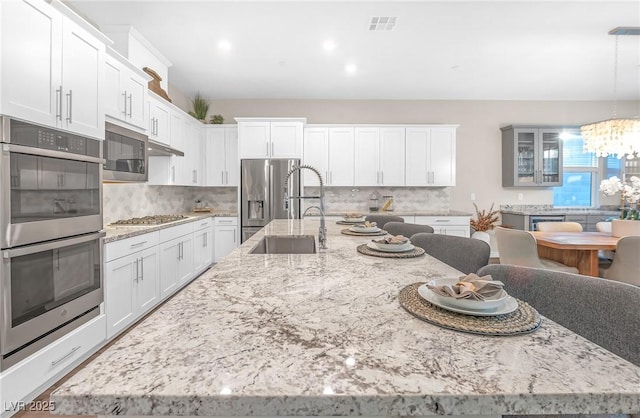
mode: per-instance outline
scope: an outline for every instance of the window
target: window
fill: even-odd
[[[597,205],[597,196],[599,184],[599,160],[594,153],[583,153],[583,139],[577,134],[563,140],[563,186],[553,188],[553,205],[561,207],[593,207]],[[603,165],[605,178],[620,174],[620,159],[611,156],[600,160]]]

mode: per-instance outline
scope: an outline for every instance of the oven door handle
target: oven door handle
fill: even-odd
[[[64,159],[92,163],[105,164],[106,160],[101,158],[82,155],[61,151],[51,150],[25,146],[14,144],[3,144],[4,146],[3,151],[7,151],[39,156]]]
[[[41,244],[5,250],[2,253],[4,259],[27,255],[49,250],[57,249],[63,247],[82,243],[91,241],[102,238],[106,235],[106,232],[102,231],[83,236],[67,239],[57,240]]]

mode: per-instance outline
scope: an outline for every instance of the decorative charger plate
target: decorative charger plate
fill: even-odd
[[[438,326],[458,331],[476,334],[500,336],[520,335],[533,332],[539,328],[541,323],[541,318],[538,312],[526,302],[516,299],[519,308],[512,313],[494,316],[476,316],[457,313],[438,307],[422,298],[418,292],[418,288],[425,283],[419,282],[407,286],[400,291],[398,298],[402,307],[410,313],[420,319]]]
[[[362,244],[357,247],[357,251],[362,254],[372,256],[386,258],[412,258],[421,256],[425,254],[425,250],[420,247],[415,247],[409,251],[403,252],[385,252],[369,248],[367,244]]]
[[[353,231],[348,228],[346,228],[341,230],[341,233],[346,235],[359,236],[378,236],[387,235],[387,231],[383,230],[382,229],[376,232],[357,232]]]

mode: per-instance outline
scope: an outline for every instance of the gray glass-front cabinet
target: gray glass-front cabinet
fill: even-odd
[[[562,129],[558,128],[544,128],[517,126],[507,126],[502,129],[502,187],[542,187],[561,186],[563,178],[562,173],[562,147],[560,136]]]

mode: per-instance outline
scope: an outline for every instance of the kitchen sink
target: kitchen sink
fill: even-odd
[[[260,240],[249,252],[251,254],[313,254],[317,252],[316,249],[315,237],[312,235],[297,235],[293,236],[287,235],[267,235]]]

